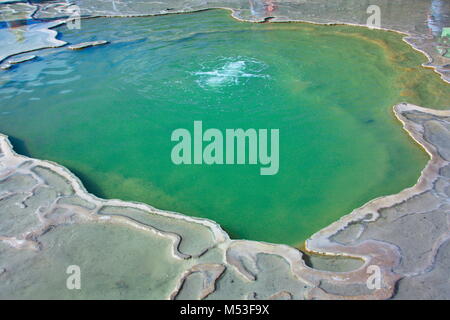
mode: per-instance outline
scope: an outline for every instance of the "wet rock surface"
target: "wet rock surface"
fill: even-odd
[[[104,40],[101,40],[97,41],[85,42],[73,45],[69,45],[68,48],[68,49],[73,50],[79,50],[84,49],[90,47],[104,45],[108,43],[109,42]]]
[[[38,56],[32,55],[23,55],[25,56],[16,57],[8,60],[7,64],[17,64],[29,61],[34,59]]]

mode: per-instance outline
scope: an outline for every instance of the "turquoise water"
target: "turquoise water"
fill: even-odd
[[[414,184],[427,160],[426,154],[412,142],[393,115],[391,107],[404,100],[430,107],[444,108],[449,95],[448,88],[434,72],[419,67],[424,57],[408,48],[394,33],[346,27],[323,27],[304,24],[252,24],[234,21],[227,12],[215,10],[194,14],[138,18],[95,19],[83,20],[81,30],[60,29],[61,39],[73,43],[94,40],[110,40],[110,45],[77,51],[58,49],[0,75],[0,131],[11,136],[18,151],[39,158],[52,160],[66,166],[79,176],[90,192],[102,197],[146,202],[156,207],[215,220],[233,237],[297,245],[313,233],[375,197],[397,192]],[[271,176],[260,176],[260,165],[174,165],[170,157],[172,148],[171,133],[178,128],[192,129],[194,120],[202,120],[204,128],[233,129],[280,129],[280,172]]]

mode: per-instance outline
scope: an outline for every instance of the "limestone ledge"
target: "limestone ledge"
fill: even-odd
[[[81,50],[90,47],[103,45],[108,44],[108,41],[102,40],[98,40],[100,41],[95,41],[85,42],[73,45],[69,45],[68,48],[68,49],[73,50]]]
[[[153,280],[140,280],[158,295],[149,296],[139,291],[139,284],[129,285],[140,273],[129,272],[111,288],[102,293],[101,297],[121,298],[125,289],[128,297],[170,299],[368,299],[409,298],[449,298],[450,232],[450,111],[438,111],[407,104],[399,104],[394,107],[394,113],[410,136],[429,153],[430,159],[417,184],[396,194],[375,199],[313,235],[305,244],[306,253],[320,254],[315,259],[325,256],[361,259],[362,263],[352,270],[334,270],[332,265],[317,270],[314,264],[307,264],[301,251],[290,246],[243,240],[231,240],[218,224],[210,220],[190,217],[177,213],[157,209],[142,203],[100,199],[87,192],[78,178],[65,168],[53,162],[29,158],[15,153],[6,136],[0,135],[0,257],[5,256],[0,261],[0,296],[28,297],[34,286],[22,288],[21,283],[35,282],[57,274],[47,257],[69,264],[78,259],[69,253],[60,254],[57,248],[71,246],[71,240],[78,235],[86,236],[83,226],[105,226],[126,234],[126,241],[121,241],[119,249],[107,242],[103,245],[109,254],[107,260],[97,260],[92,268],[106,269],[113,263],[120,265],[123,252],[136,250],[136,246],[152,248],[151,256],[136,256],[137,261],[154,260]],[[368,289],[368,266],[378,266],[381,273],[382,285],[380,289]],[[67,290],[62,286],[49,288],[49,298],[62,297]],[[85,298],[99,298],[96,289],[105,285],[101,281],[90,290],[84,289]],[[80,248],[83,256],[90,257],[97,255],[89,245]],[[131,239],[131,235],[149,235],[139,246]],[[42,270],[34,265],[46,261],[48,269]],[[96,242],[103,239],[93,230],[92,235]],[[172,259],[163,266],[162,257]],[[31,269],[20,268],[28,263]],[[176,270],[167,271],[173,265]]]

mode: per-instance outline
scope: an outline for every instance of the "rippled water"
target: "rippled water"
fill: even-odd
[[[139,18],[92,19],[83,21],[81,30],[60,29],[61,39],[73,43],[95,40],[109,40],[112,44],[74,52],[64,48],[42,51],[39,59],[0,73],[0,131],[9,135],[19,151],[35,157],[57,161],[75,172],[91,192],[103,197],[142,201],[161,208],[216,220],[234,237],[296,245],[318,230],[374,197],[392,193],[414,184],[427,160],[426,154],[413,143],[394,118],[391,108],[396,102],[407,101],[429,107],[448,108],[449,89],[433,71],[419,67],[425,58],[412,50],[393,33],[349,27],[323,27],[304,24],[252,24],[234,21],[226,11],[209,11],[195,14]],[[202,120],[204,128],[280,129],[280,170],[276,176],[261,176],[256,165],[203,165],[175,166],[169,157],[174,143],[170,141],[172,131],[178,128],[192,129],[194,120]]]

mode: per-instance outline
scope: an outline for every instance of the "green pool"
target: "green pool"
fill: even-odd
[[[299,23],[255,24],[234,21],[225,10],[213,10],[199,13],[140,18],[101,18],[82,21],[81,30],[58,29],[61,39],[73,43],[95,40],[110,40],[111,44],[73,52],[64,48],[47,51],[39,59],[0,73],[0,132],[10,135],[17,150],[33,157],[52,160],[66,166],[79,176],[90,192],[102,197],[146,202],[156,207],[215,220],[233,237],[297,245],[315,232],[373,198],[397,192],[414,184],[427,160],[426,154],[410,139],[392,113],[392,105],[405,101],[428,107],[449,108],[450,88],[432,70],[419,67],[426,58],[413,50],[395,33],[343,26],[317,26]],[[279,129],[279,172],[274,175],[260,175],[260,165],[175,165],[171,160],[173,130],[180,128],[192,129],[195,120],[202,121],[204,128],[231,129]]]

